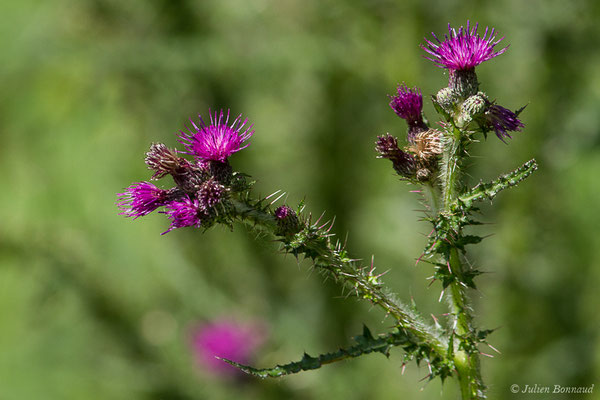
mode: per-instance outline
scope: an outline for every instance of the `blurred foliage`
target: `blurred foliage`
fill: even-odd
[[[225,316],[268,325],[270,337],[253,359],[258,367],[288,361],[301,352],[320,353],[348,344],[364,323],[381,333],[391,324],[377,311],[344,296],[336,284],[276,253],[276,246],[236,227],[233,233],[217,227],[206,234],[186,228],[160,236],[168,224],[163,214],[132,221],[117,215],[116,194],[132,182],[150,178],[142,157],[153,140],[176,145],[175,134],[189,118],[221,106],[245,114],[256,126],[251,146],[231,158],[234,167],[257,178],[260,193],[284,189],[292,206],[305,197],[312,213],[337,216],[336,233],[346,235],[353,256],[374,260],[398,295],[435,314],[445,313],[438,283],[427,288],[430,265],[413,266],[424,245],[427,225],[418,221],[419,200],[394,175],[387,161],[376,160],[373,148],[376,134],[404,135],[405,126],[388,107],[387,97],[401,81],[431,94],[446,84],[447,75],[423,58],[419,43],[432,31],[442,35],[448,22],[458,26],[468,19],[495,27],[511,45],[506,54],[477,68],[484,89],[503,106],[513,109],[529,104],[522,116],[527,128],[506,145],[492,137],[476,147],[478,159],[470,168],[473,181],[493,178],[536,156],[541,168],[535,176],[482,211],[491,225],[476,228],[479,235],[494,234],[470,253],[472,262],[490,273],[481,278],[474,305],[482,328],[497,328],[490,341],[503,352],[482,365],[491,398],[514,398],[509,385],[592,385],[600,375],[599,316],[600,248],[600,183],[600,70],[599,33],[600,3],[593,1],[447,1],[151,0],[63,0],[45,1],[21,0],[0,3],[0,84],[1,180],[0,209],[0,398],[5,399],[429,399],[457,397],[455,383],[419,382],[428,372],[410,364],[402,377],[400,354],[374,355],[276,381],[249,379],[223,380],[209,374],[196,364],[190,345],[190,329],[196,324]],[[426,105],[426,115],[435,116],[431,105]],[[597,393],[576,398],[600,398]]]

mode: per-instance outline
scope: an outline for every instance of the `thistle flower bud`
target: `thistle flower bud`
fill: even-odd
[[[449,82],[448,86],[459,98],[464,99],[468,98],[468,97],[477,93],[479,89],[479,85],[477,77],[474,68],[469,69],[459,70],[449,70]]]
[[[384,136],[379,136],[376,145],[376,151],[380,154],[377,158],[386,158],[392,161],[394,170],[400,175],[404,177],[410,177],[414,175],[416,167],[415,158],[411,155],[401,150],[398,146],[397,139],[388,133]]]
[[[226,190],[224,186],[220,184],[212,178],[202,183],[197,193],[197,196],[200,206],[205,209],[209,209],[221,201],[224,195]]]
[[[467,125],[472,121],[478,116],[482,114],[487,108],[489,103],[486,95],[482,92],[478,92],[478,93],[467,98],[462,104],[460,113],[456,116],[455,121],[459,127],[463,127]]]
[[[277,221],[278,229],[278,233],[281,235],[292,235],[296,233],[300,230],[300,222],[298,217],[294,210],[287,206],[280,206],[274,211],[274,215]]]
[[[436,101],[442,109],[448,113],[452,113],[454,111],[455,105],[458,99],[458,98],[454,91],[448,87],[440,89],[436,95]]]
[[[463,110],[471,115],[475,115],[480,114],[485,111],[488,104],[487,95],[483,92],[479,92],[475,95],[471,96],[464,101],[462,107]]]

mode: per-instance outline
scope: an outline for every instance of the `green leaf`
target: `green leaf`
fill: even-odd
[[[305,353],[300,361],[290,363],[269,368],[264,368],[260,369],[250,366],[244,365],[228,359],[217,357],[244,372],[262,378],[273,377],[277,377],[320,368],[321,366],[346,359],[358,357],[362,355],[377,352],[389,356],[390,347],[404,345],[409,342],[409,338],[399,329],[385,335],[381,335],[375,338],[366,325],[363,325],[363,333],[354,338],[356,345],[346,348],[341,348],[337,351],[313,357]]]
[[[492,200],[500,191],[517,185],[537,170],[538,166],[534,158],[523,164],[522,166],[511,172],[501,176],[492,182],[486,183],[481,182],[476,186],[459,197],[458,202],[460,203],[455,206],[459,209],[461,205],[470,210],[474,201],[479,201],[487,199]]]

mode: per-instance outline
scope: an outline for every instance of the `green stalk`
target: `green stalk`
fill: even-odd
[[[354,260],[342,255],[339,250],[328,239],[317,236],[306,239],[303,246],[306,252],[310,253],[315,266],[327,271],[342,283],[355,290],[360,298],[368,300],[396,319],[400,327],[410,334],[415,340],[415,344],[425,344],[441,359],[445,359],[448,342],[446,338],[440,337],[433,328],[421,321],[419,317],[408,307],[397,301],[389,294],[382,289],[381,285],[369,278],[356,267]],[[273,232],[277,226],[275,218],[267,211],[253,205],[247,201],[234,199],[232,202],[238,216],[242,222],[266,231]]]
[[[468,339],[473,338],[475,333],[472,326],[472,321],[473,317],[468,302],[468,297],[466,291],[466,287],[461,284],[463,271],[463,267],[457,248],[452,248],[449,261],[452,271],[458,276],[458,280],[450,284],[450,299],[452,315],[454,316],[455,329],[459,342],[463,339]],[[479,355],[476,350],[468,353],[464,349],[458,348],[454,355],[454,360],[457,371],[463,400],[484,399],[484,385],[481,377]]]
[[[440,202],[440,196],[438,190],[431,181],[423,185],[423,187],[425,200],[429,205],[431,212],[432,216],[438,215],[440,208],[439,200]]]
[[[468,298],[463,280],[464,270],[457,248],[453,247],[445,261],[449,266],[452,272],[457,278],[450,284],[449,296],[451,307],[451,313],[454,318],[454,328],[457,338],[457,342],[454,346],[454,360],[463,400],[484,399],[484,385],[481,378],[479,356],[477,350],[468,352],[459,344],[473,342],[474,334],[472,323],[473,318],[468,303]],[[459,195],[461,184],[461,160],[463,156],[463,147],[461,139],[462,134],[459,129],[454,128],[447,144],[441,163],[441,168],[443,212],[448,214],[452,213],[452,207]],[[454,235],[462,236],[462,231],[453,232]]]

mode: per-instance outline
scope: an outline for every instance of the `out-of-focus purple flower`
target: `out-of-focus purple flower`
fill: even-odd
[[[251,360],[253,354],[264,342],[266,338],[265,329],[257,324],[242,324],[229,319],[223,319],[214,321],[198,327],[192,331],[192,344],[196,359],[198,363],[217,375],[226,376],[236,376],[240,371],[234,367],[215,357],[225,358],[243,364],[248,364]]]
[[[201,227],[201,216],[204,211],[199,202],[198,199],[192,199],[187,195],[183,197],[181,201],[173,201],[167,204],[165,213],[171,220],[171,225],[169,229],[161,234],[163,235],[174,229],[191,226],[197,227]]]
[[[180,131],[180,141],[186,148],[186,153],[197,156],[200,160],[207,160],[225,162],[230,155],[246,147],[250,144],[245,142],[253,135],[252,125],[244,129],[248,119],[242,120],[241,114],[228,126],[230,111],[225,115],[223,109],[218,113],[211,114],[209,109],[210,123],[208,126],[204,121],[201,116],[199,126],[190,120],[195,132],[186,132]]]
[[[117,204],[122,211],[120,215],[137,218],[148,214],[160,207],[165,205],[169,199],[168,192],[167,190],[160,189],[148,182],[137,182],[126,188],[125,192],[117,194],[119,197]]]
[[[444,41],[440,41],[436,35],[431,33],[437,42],[437,44],[425,38],[426,44],[421,46],[431,57],[424,57],[434,62],[439,67],[453,70],[466,70],[471,69],[484,62],[504,53],[507,47],[495,52],[494,47],[500,43],[504,37],[496,40],[495,31],[492,27],[491,31],[486,27],[483,37],[480,37],[477,33],[478,24],[471,28],[469,20],[465,29],[462,25],[459,29],[458,32],[448,24],[449,35],[445,35]]]
[[[498,138],[504,142],[506,137],[511,138],[509,131],[520,131],[525,126],[518,118],[518,116],[513,112],[501,106],[494,104],[492,104],[485,113],[485,117],[490,126],[493,128]]]

